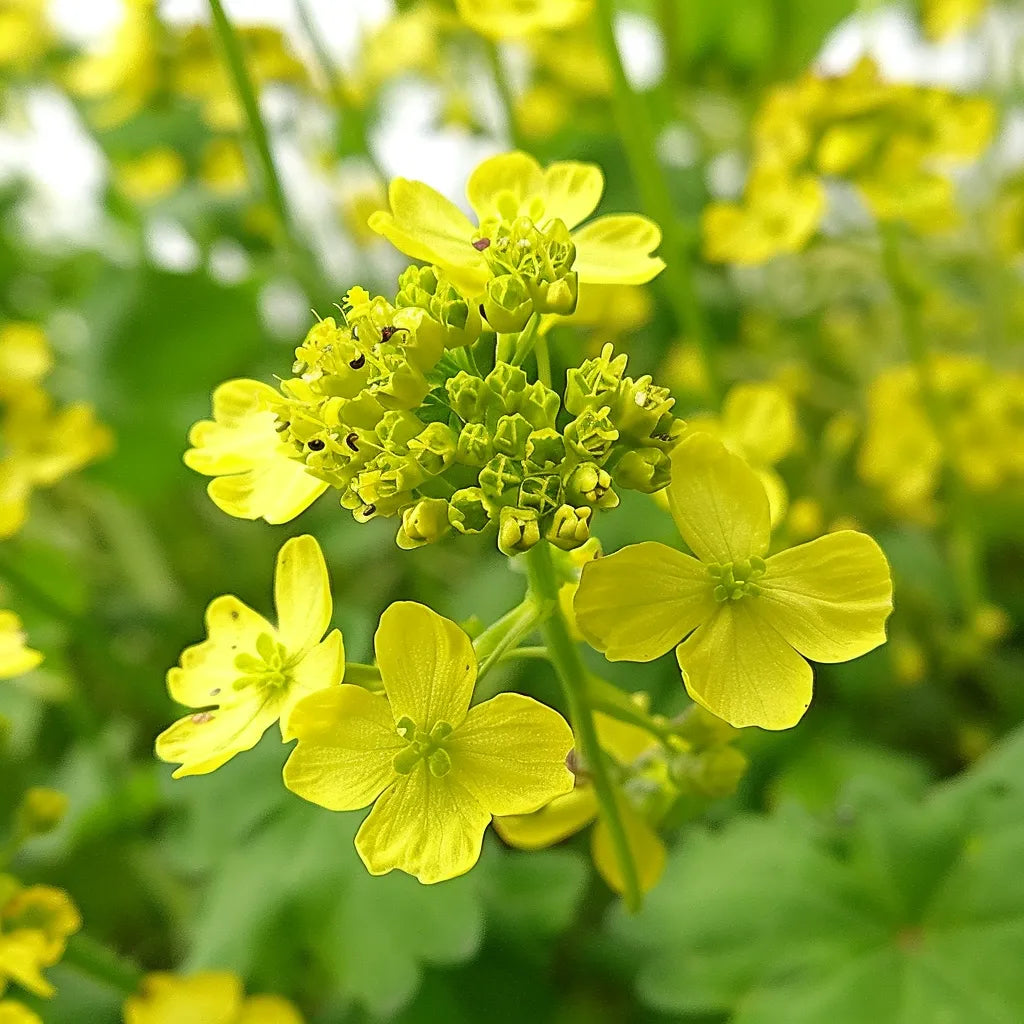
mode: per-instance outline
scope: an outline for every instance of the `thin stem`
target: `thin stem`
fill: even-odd
[[[523,637],[536,628],[541,611],[537,601],[529,595],[524,601],[490,626],[473,643],[479,659],[478,682],[515,647]]]
[[[282,238],[298,248],[292,228],[292,222],[278,172],[269,143],[269,137],[259,107],[254,86],[246,65],[243,51],[238,36],[224,10],[220,0],[208,0],[215,28],[221,43],[236,93],[244,109],[251,137],[256,149],[262,171],[264,191],[277,218]]]
[[[144,974],[138,967],[122,958],[116,953],[98,941],[80,932],[69,940],[62,962],[94,980],[127,996],[136,992]]]
[[[546,334],[538,333],[534,345],[534,349],[537,365],[537,373],[539,381],[547,387],[552,388],[552,379],[550,353]]]
[[[531,592],[549,609],[548,616],[541,626],[541,631],[566,696],[573,727],[581,747],[581,752],[591,775],[603,818],[608,828],[617,860],[624,880],[624,897],[627,908],[632,912],[638,911],[642,899],[637,872],[606,759],[598,738],[593,712],[588,696],[588,675],[577,646],[572,640],[558,601],[559,583],[548,542],[542,540],[529,550],[525,557]]]
[[[614,0],[597,0],[595,18],[599,38],[611,69],[614,83],[613,104],[618,130],[633,179],[647,213],[659,224],[663,234],[666,267],[660,277],[680,327],[697,347],[703,362],[709,400],[716,405],[721,389],[712,355],[711,342],[707,321],[696,290],[692,244],[685,236],[666,180],[656,156],[656,134],[651,114],[643,99],[635,92],[627,78],[614,34]]]
[[[670,725],[663,724],[636,705],[628,696],[608,682],[594,675],[588,675],[588,698],[593,709],[618,720],[645,730],[665,744],[669,744],[675,734]]]
[[[346,662],[343,679],[345,683],[357,685],[369,690],[378,692],[383,690],[383,684],[379,669],[375,665],[353,662]]]
[[[546,646],[524,646],[505,651],[501,661],[520,660],[550,660],[551,656]]]
[[[949,521],[948,550],[958,587],[961,609],[968,622],[981,604],[983,587],[977,538],[973,526],[973,512],[970,498],[954,458],[954,445],[948,422],[948,412],[939,389],[919,313],[921,297],[917,286],[907,275],[902,261],[898,228],[885,224],[882,229],[882,253],[884,269],[898,306],[903,337],[917,376],[922,405],[944,455],[944,476],[949,500]]]
[[[523,139],[516,114],[515,101],[502,57],[495,43],[489,40],[484,40],[484,46],[486,55],[504,112],[509,136],[514,147],[519,150],[525,150],[526,146]]]
[[[514,350],[509,361],[512,365],[521,366],[533,350],[538,340],[538,333],[540,321],[540,315],[534,311],[523,330],[516,338]]]

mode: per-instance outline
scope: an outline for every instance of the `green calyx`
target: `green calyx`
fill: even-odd
[[[716,600],[722,602],[758,595],[762,591],[756,581],[764,575],[766,566],[764,560],[755,555],[748,559],[722,564],[715,563],[707,566],[708,573],[713,582],[713,595]]]
[[[238,690],[254,687],[262,689],[277,690],[287,689],[293,681],[292,670],[297,659],[289,654],[285,646],[266,633],[261,633],[256,640],[256,653],[239,653],[234,660],[234,665],[242,674],[233,684],[233,689]]]
[[[398,721],[395,728],[399,734],[408,744],[394,756],[393,769],[400,775],[409,775],[421,760],[425,761],[430,772],[435,778],[442,778],[450,772],[452,765],[450,756],[444,747],[444,743],[454,730],[448,722],[438,721],[428,733],[419,729],[409,717],[405,716]]]

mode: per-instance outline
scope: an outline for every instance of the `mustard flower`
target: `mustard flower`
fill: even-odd
[[[368,224],[408,256],[439,265],[470,296],[481,295],[490,280],[513,269],[531,283],[561,281],[571,272],[584,284],[645,284],[665,267],[662,259],[650,255],[661,242],[661,229],[650,219],[634,214],[601,216],[569,234],[596,209],[605,185],[599,166],[577,162],[557,162],[543,169],[531,155],[517,151],[486,159],[473,171],[467,184],[467,197],[480,223],[474,225],[458,207],[424,183],[397,177],[389,186],[390,210],[373,213]],[[543,308],[541,312],[571,312],[575,299],[567,309]]]
[[[538,32],[565,29],[581,23],[591,15],[594,0],[517,0],[513,3],[503,0],[456,0],[456,7],[460,16],[466,24],[479,33],[493,40],[518,39]]]
[[[0,610],[0,679],[7,679],[30,671],[42,661],[42,655],[26,646],[26,639],[19,617],[12,612]]]
[[[585,772],[581,772],[572,791],[557,798],[531,814],[497,817],[494,822],[495,830],[504,841],[521,850],[535,850],[545,848],[563,840],[594,823],[591,835],[591,854],[596,868],[609,887],[620,893],[625,891],[626,885],[607,823],[599,815],[599,804],[594,787],[588,780]],[[666,861],[666,847],[642,810],[621,789],[617,795],[618,809],[637,871],[638,881],[642,892],[649,892],[660,879]],[[598,713],[595,722],[601,748],[621,771],[660,749],[658,741],[647,730]]]
[[[232,973],[208,971],[182,978],[168,973],[152,973],[143,978],[138,993],[128,998],[124,1005],[124,1024],[303,1024],[303,1018],[287,1000],[271,995],[246,997],[240,979]]]
[[[37,383],[49,373],[53,365],[53,360],[46,334],[37,324],[26,322],[11,322],[0,326],[0,398],[13,398],[26,385]]]
[[[39,1016],[19,1002],[4,999],[0,1001],[0,1024],[44,1024]]]
[[[430,884],[467,873],[479,858],[483,835],[493,815],[527,814],[572,789],[573,779],[564,762],[573,744],[572,732],[560,714],[523,695],[506,693],[470,708],[478,666],[470,638],[454,623],[421,604],[398,601],[383,613],[375,638],[377,661],[384,687],[383,695],[345,684],[304,699],[292,715],[291,727],[299,742],[284,768],[285,785],[300,796],[329,810],[344,811],[373,806],[354,839],[357,852],[372,875],[385,874],[396,868]]]
[[[163,199],[178,189],[186,177],[186,164],[180,153],[168,146],[156,146],[132,158],[120,161],[116,164],[115,175],[118,186],[129,199],[140,204],[147,204]]]
[[[272,525],[288,522],[310,506],[330,485],[311,475],[302,464],[289,456],[289,449],[277,431],[278,419],[272,407],[280,403],[280,395],[270,386],[254,380],[236,379],[221,384],[213,394],[213,419],[194,424],[189,436],[191,447],[184,455],[185,464],[199,473],[215,477],[207,486],[208,493],[214,504],[229,515],[245,519],[263,519]]]
[[[654,541],[635,544],[585,566],[575,602],[577,624],[588,641],[611,660],[651,661],[675,647],[686,690],[695,701],[732,725],[784,729],[797,724],[811,702],[813,675],[807,660],[839,663],[862,655],[885,641],[885,622],[892,609],[892,586],[886,557],[872,538],[854,531],[837,532],[767,557],[770,539],[769,503],[763,485],[745,462],[707,434],[693,434],[673,449],[669,501],[675,523],[696,558]]]
[[[167,687],[174,700],[198,710],[174,723],[156,739],[156,754],[165,761],[181,763],[172,775],[178,777],[213,772],[238,753],[252,748],[276,720],[285,742],[294,736],[289,719],[296,704],[306,695],[341,682],[345,663],[342,635],[336,629],[324,637],[330,623],[333,607],[325,559],[315,539],[307,534],[287,541],[278,552],[273,593],[279,624],[275,627],[233,595],[217,597],[206,609],[208,639],[183,651],[179,666],[168,671]]]
[[[64,953],[68,937],[79,930],[82,923],[77,909],[63,890],[43,885],[21,886],[13,877],[0,875],[0,996],[10,981],[40,997],[49,997],[54,994],[54,986],[42,975],[42,970],[57,963]]]

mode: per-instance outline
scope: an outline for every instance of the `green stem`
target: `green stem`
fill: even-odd
[[[559,582],[551,555],[551,546],[542,540],[529,550],[525,557],[531,593],[548,609],[548,616],[541,626],[541,632],[566,695],[573,727],[581,747],[581,753],[591,776],[603,819],[608,828],[617,860],[624,880],[624,897],[627,908],[632,912],[638,910],[642,900],[637,870],[619,808],[607,761],[598,738],[593,712],[588,695],[588,674],[577,646],[572,640],[558,601]]]
[[[540,321],[540,315],[534,311],[523,330],[516,338],[514,350],[509,361],[512,365],[521,366],[533,350],[538,340],[538,333]]]
[[[540,608],[537,602],[532,596],[528,596],[524,601],[487,628],[474,642],[474,648],[479,659],[478,682],[516,646],[521,639],[536,627],[540,614]]]
[[[537,365],[537,373],[539,381],[550,390],[552,383],[550,353],[546,334],[538,333],[534,346]]]
[[[220,0],[208,0],[215,28],[220,41],[236,93],[244,109],[250,134],[256,149],[262,172],[264,191],[277,218],[282,238],[301,252],[292,229],[292,222],[276,165],[270,147],[268,134],[260,111],[254,87],[246,65],[243,51],[238,36],[224,10]]]
[[[486,55],[505,115],[509,137],[515,149],[525,150],[526,146],[519,125],[515,107],[515,101],[505,67],[497,47],[491,40],[485,40],[484,45]]]
[[[659,224],[663,234],[666,267],[661,276],[661,282],[681,328],[696,346],[702,358],[708,399],[717,406],[721,389],[712,355],[711,339],[707,322],[697,291],[694,275],[693,247],[684,232],[667,183],[656,156],[656,138],[654,124],[646,103],[633,89],[626,75],[614,34],[614,0],[597,0],[595,18],[599,38],[612,72],[614,88],[613,103],[618,130],[633,179],[647,213]]]
[[[136,993],[144,973],[133,964],[125,960],[101,943],[80,932],[69,940],[62,962],[72,967],[82,974],[127,996]]]
[[[948,422],[948,412],[939,389],[919,313],[921,299],[919,287],[908,276],[903,266],[898,227],[885,224],[882,229],[882,254],[885,273],[897,302],[904,341],[917,376],[922,406],[944,454],[944,477],[948,494],[949,515],[947,544],[964,618],[970,622],[982,601],[983,586],[977,538],[973,527],[974,515],[970,498],[954,459],[954,445]]]
[[[662,724],[635,704],[626,694],[605,680],[591,674],[588,678],[588,698],[593,709],[625,723],[641,728],[656,737],[663,743],[668,745],[675,733],[670,726]]]
[[[502,657],[502,661],[519,660],[550,660],[550,653],[546,646],[525,646],[507,650]]]
[[[346,662],[343,680],[346,683],[360,686],[371,691],[379,692],[383,690],[383,684],[379,669],[375,665],[353,662]]]

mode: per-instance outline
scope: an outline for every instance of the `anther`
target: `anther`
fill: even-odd
[[[490,246],[491,242],[490,238],[484,237],[472,242],[473,247],[478,251],[484,251]]]
[[[358,452],[359,449],[356,443],[358,439],[357,433],[353,431],[346,436],[345,441],[346,445],[354,452]]]
[[[353,369],[357,370],[362,368],[366,360],[365,354],[360,353],[357,357],[349,362],[349,366]]]
[[[317,438],[313,438],[306,444],[310,451],[319,452],[325,448],[325,442],[321,439]]]

